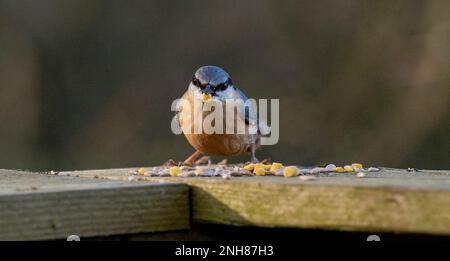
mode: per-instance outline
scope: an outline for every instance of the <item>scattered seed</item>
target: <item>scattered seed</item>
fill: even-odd
[[[170,167],[169,172],[170,176],[174,177],[179,175],[181,171],[180,167],[174,166],[172,167]]]
[[[249,164],[243,167],[245,168],[242,169],[249,171],[253,171],[255,167],[255,164],[251,164],[253,163]]]
[[[344,171],[344,168],[342,167],[336,167],[334,170],[334,172],[341,173],[345,172]]]
[[[135,176],[129,176],[128,179],[128,181],[133,181],[137,180]]]
[[[264,176],[266,171],[264,167],[260,166],[257,166],[255,165],[253,172],[256,176]]]
[[[299,171],[297,167],[295,166],[287,166],[289,167],[285,167],[284,170],[283,175],[286,177],[293,177],[298,175],[299,173]]]
[[[314,168],[310,170],[310,174],[317,174],[324,173],[330,171],[326,168],[325,168],[318,167]]]
[[[310,174],[310,169],[307,169],[303,168],[305,169],[300,169],[299,172],[299,174],[305,175]]]
[[[357,177],[362,178],[366,177],[366,173],[362,172],[358,172],[356,175]]]
[[[352,166],[348,165],[344,166],[345,173],[346,172],[353,172],[354,170]]]
[[[190,171],[183,172],[178,175],[181,177],[191,177],[195,176],[195,171],[190,170]]]
[[[140,168],[137,170],[137,174],[140,175],[145,175],[146,174],[146,170],[144,168]]]
[[[373,167],[369,167],[368,170],[370,172],[378,172],[381,170],[379,168]]]
[[[214,176],[215,172],[216,171],[207,167],[197,167],[194,172],[196,176],[198,176],[209,177]]]
[[[277,169],[275,172],[275,176],[284,176],[284,168],[280,168],[282,169]]]
[[[329,165],[326,165],[325,169],[327,169],[329,171],[333,171],[337,168],[336,165],[332,164],[327,164]]]
[[[270,170],[270,171],[274,172],[279,169],[282,169],[283,167],[284,166],[280,163],[275,162],[271,165]]]
[[[231,179],[231,172],[227,170],[225,171],[222,173],[221,172],[221,177],[224,179],[228,180]]]
[[[256,163],[255,165],[254,163],[254,168],[262,168],[267,171],[268,170],[270,170],[271,166],[272,165],[268,165],[260,163]]]
[[[363,168],[362,164],[358,163],[353,163],[351,166],[355,169],[357,169],[362,170]]]

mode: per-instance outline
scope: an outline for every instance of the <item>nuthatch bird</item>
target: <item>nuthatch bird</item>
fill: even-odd
[[[189,109],[179,106],[177,113],[179,123],[182,130],[189,143],[197,150],[183,162],[187,165],[192,165],[195,160],[202,155],[220,155],[225,156],[238,155],[250,152],[252,153],[251,161],[256,163],[255,150],[260,146],[261,128],[269,128],[264,121],[258,121],[255,114],[249,113],[250,109],[256,113],[256,107],[249,108],[250,105],[246,103],[244,111],[233,110],[233,115],[227,115],[225,107],[226,100],[241,100],[244,102],[248,100],[247,96],[238,88],[233,85],[230,75],[222,69],[216,66],[203,66],[196,71],[189,85],[187,90],[181,98],[188,102]],[[257,132],[251,133],[250,132],[229,134],[228,132],[207,134],[208,133],[196,133],[191,131],[197,127],[201,128],[204,126],[197,126],[204,121],[195,122],[194,117],[197,112],[203,120],[212,112],[202,110],[202,106],[196,107],[195,103],[203,104],[213,101],[221,106],[223,110],[223,118],[224,124],[229,124],[231,120],[235,125],[242,124],[247,130],[251,126],[255,127]],[[267,133],[267,129],[263,132]]]

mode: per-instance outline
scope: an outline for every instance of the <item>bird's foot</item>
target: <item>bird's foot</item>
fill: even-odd
[[[254,156],[252,156],[250,162],[253,163],[259,163],[259,160]]]
[[[202,156],[202,157],[195,161],[194,164],[197,165],[204,165],[206,164],[211,165],[211,157],[207,156]]]
[[[196,151],[188,158],[183,162],[183,165],[188,166],[193,166],[197,158],[203,154],[201,152],[197,150],[198,151]]]

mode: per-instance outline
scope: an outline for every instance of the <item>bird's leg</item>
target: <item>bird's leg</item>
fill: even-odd
[[[192,166],[197,158],[203,154],[199,151],[197,149],[194,153],[183,162],[184,165]]]
[[[196,165],[202,165],[206,164],[211,165],[211,157],[209,156],[203,156],[201,157],[193,163]]]
[[[251,163],[257,163],[260,161],[256,158],[255,154],[256,148],[255,144],[251,144]]]

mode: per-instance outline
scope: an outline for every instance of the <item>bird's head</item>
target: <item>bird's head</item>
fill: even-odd
[[[214,97],[225,98],[221,96],[223,96],[229,88],[234,88],[230,77],[228,73],[221,68],[216,66],[211,66],[207,65],[199,68],[194,74],[192,79],[191,84],[201,92],[203,101],[207,101]]]

